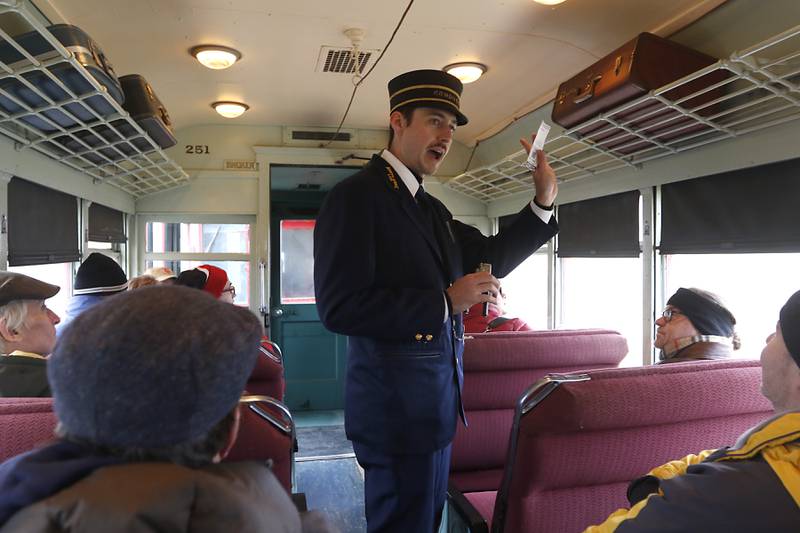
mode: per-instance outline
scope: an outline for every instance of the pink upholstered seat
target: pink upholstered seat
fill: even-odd
[[[54,439],[54,432],[56,421],[52,405],[52,398],[0,398],[0,462],[25,452]]]
[[[275,399],[262,396],[245,396],[240,400],[241,408],[241,420],[238,438],[226,461],[241,461],[250,460],[261,461],[272,460],[272,471],[287,491],[291,494],[294,462],[295,427],[291,415],[286,407]]]
[[[246,385],[246,389],[249,394],[255,395],[268,396],[283,402],[285,385],[282,352],[277,344],[263,337],[260,347],[260,354],[252,373]]]
[[[760,369],[758,361],[706,361],[670,365],[591,371],[587,381],[543,380],[527,392],[516,412],[508,461],[493,513],[493,531],[522,532],[579,532],[589,525],[602,522],[613,510],[627,506],[626,489],[628,483],[656,466],[698,451],[732,444],[740,434],[772,415],[771,405],[760,393]]]
[[[591,330],[560,330],[474,334],[466,338],[464,357],[464,389],[463,400],[469,427],[459,424],[453,445],[450,476],[451,483],[463,492],[496,490],[500,487],[508,446],[508,439],[518,398],[530,385],[548,373],[616,367],[627,353],[627,342],[618,332],[595,329]]]

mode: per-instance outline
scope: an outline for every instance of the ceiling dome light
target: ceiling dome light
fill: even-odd
[[[472,83],[477,80],[487,71],[487,67],[482,64],[474,62],[464,62],[460,63],[456,63],[445,66],[443,70],[459,79],[464,84]]]
[[[230,101],[218,101],[211,104],[211,106],[215,109],[217,113],[226,118],[234,118],[238,117],[248,110],[249,106],[243,103]]]
[[[208,68],[217,70],[229,68],[231,66],[243,56],[240,52],[232,48],[214,45],[203,45],[194,47],[190,51],[191,55],[195,57],[201,64]]]
[[[566,0],[533,0],[536,2],[545,5],[556,5],[561,3],[565,1]]]

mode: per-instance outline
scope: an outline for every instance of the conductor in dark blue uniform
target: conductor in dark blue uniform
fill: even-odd
[[[538,167],[533,175],[536,197],[518,213],[513,223],[496,236],[486,238],[477,230],[456,220],[440,201],[424,192],[424,177],[435,173],[449,150],[456,127],[468,123],[460,109],[461,81],[441,70],[415,70],[389,81],[391,134],[389,148],[376,155],[362,170],[338,184],[328,195],[318,217],[314,238],[314,275],[316,298],[321,320],[328,329],[349,336],[345,402],[345,430],[365,475],[365,506],[369,532],[428,533],[438,528],[446,495],[451,443],[459,414],[466,424],[461,403],[463,336],[462,313],[477,302],[494,302],[500,283],[491,273],[475,271],[481,262],[491,263],[496,276],[505,276],[558,231],[552,211],[557,190],[556,177],[541,151],[538,155]]]

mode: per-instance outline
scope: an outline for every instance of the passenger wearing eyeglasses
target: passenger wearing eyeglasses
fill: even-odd
[[[654,346],[661,351],[660,363],[684,362],[682,361],[724,359],[732,356],[732,352],[740,347],[740,340],[734,329],[736,322],[735,317],[722,303],[718,296],[710,292],[695,288],[681,288],[667,301],[667,306],[655,323],[657,327]]]
[[[231,283],[225,270],[212,265],[205,264],[193,269],[181,272],[177,279],[177,284],[200,289],[206,291],[220,301],[230,303],[234,303],[236,295],[235,287]]]

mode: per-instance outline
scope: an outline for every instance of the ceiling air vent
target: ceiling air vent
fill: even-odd
[[[349,142],[351,139],[351,133],[347,132],[339,132],[338,134],[332,131],[331,132],[323,131],[314,131],[292,130],[291,135],[292,140],[323,141],[338,141]]]
[[[377,55],[378,50],[360,50],[357,55],[358,61],[356,61],[352,48],[341,48],[326,46],[322,46],[320,52],[316,69],[317,72],[330,73],[353,74],[358,73],[363,74],[371,59]]]
[[[301,146],[305,147],[325,145],[329,143],[336,143],[332,146],[341,148],[346,147],[350,147],[358,144],[358,130],[350,128],[344,128],[337,132],[337,128],[320,128],[304,126],[295,127],[287,126],[283,126],[283,143],[287,146]]]

